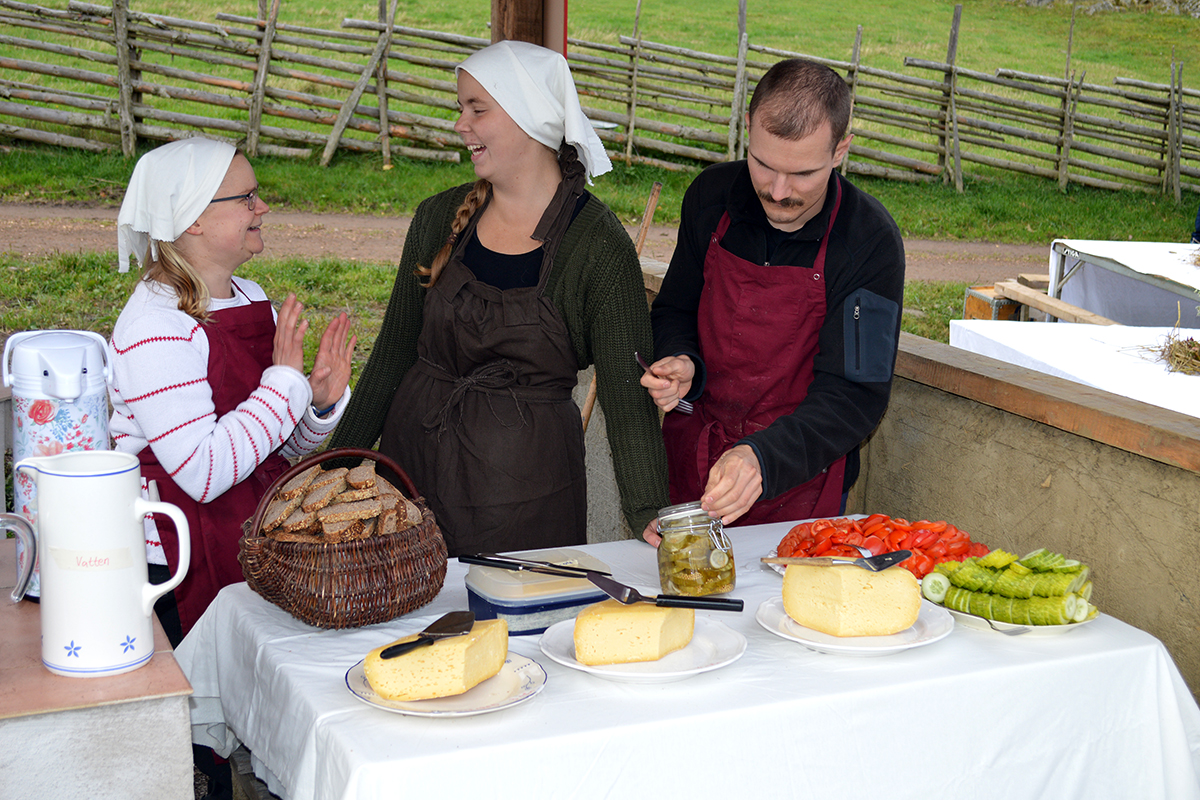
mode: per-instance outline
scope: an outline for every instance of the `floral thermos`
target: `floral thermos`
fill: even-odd
[[[54,455],[75,450],[109,450],[106,342],[99,334],[83,331],[31,331],[11,335],[5,344],[3,360],[3,384],[12,387],[13,427],[13,464],[29,457]],[[26,471],[16,471],[14,478],[14,510],[29,520],[36,533],[37,517],[36,487]],[[39,577],[36,567],[26,597],[40,597]],[[26,554],[18,541],[18,575]]]

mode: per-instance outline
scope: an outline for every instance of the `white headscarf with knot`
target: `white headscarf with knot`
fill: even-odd
[[[237,151],[231,144],[199,136],[169,143],[144,154],[136,164],[118,215],[118,255],[119,271],[128,272],[130,254],[140,263],[145,257],[147,247],[154,241],[176,241],[198,218],[215,196]],[[156,246],[151,257],[157,257]]]
[[[464,70],[478,81],[523,131],[535,140],[556,151],[564,140],[575,147],[590,184],[591,178],[610,171],[612,166],[601,141],[581,108],[567,61],[562,55],[552,50],[525,42],[505,40],[478,51],[456,66],[456,72]]]

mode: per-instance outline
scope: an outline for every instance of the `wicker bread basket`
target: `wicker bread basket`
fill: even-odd
[[[277,479],[263,496],[240,544],[239,558],[247,584],[261,596],[306,623],[324,628],[353,628],[387,621],[427,604],[439,593],[446,575],[447,549],[432,513],[404,471],[393,460],[375,451],[353,448],[328,450],[300,462]],[[316,543],[280,541],[262,534],[263,516],[279,488],[293,477],[316,464],[335,459],[371,459],[397,475],[401,485],[397,486],[421,511],[422,522],[402,530],[349,541]]]

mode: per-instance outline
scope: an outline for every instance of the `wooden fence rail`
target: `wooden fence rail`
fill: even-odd
[[[104,6],[71,0],[64,9],[0,0],[0,135],[63,146],[134,153],[138,140],[168,140],[201,130],[236,141],[250,153],[319,158],[327,165],[338,150],[370,151],[416,159],[459,161],[462,144],[452,129],[456,103],[453,66],[490,40],[394,25],[395,0],[374,20],[343,19],[341,30],[324,30],[284,20],[280,0],[260,4],[260,18],[218,13],[213,23],[137,12],[123,0]],[[849,62],[804,55],[843,73],[853,92],[853,145],[842,171],[912,181],[943,181],[962,188],[964,170],[974,165],[1029,174],[1069,184],[1167,194],[1179,201],[1183,191],[1200,192],[1200,91],[1184,87],[1182,65],[1171,63],[1166,84],[1119,78],[1110,86],[1085,82],[1086,75],[1040,76],[1006,68],[987,73],[955,66],[960,8],[956,8],[945,62],[906,58],[903,74],[861,64],[861,26]],[[635,19],[633,36],[619,36],[615,44],[568,39],[569,59],[585,108],[614,159],[678,169],[743,157],[745,145],[743,113],[753,87],[772,62],[800,54],[757,45],[739,28],[736,56],[698,52],[644,38]]]

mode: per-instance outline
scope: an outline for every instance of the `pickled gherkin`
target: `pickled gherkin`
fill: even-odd
[[[718,520],[710,519],[698,502],[661,509],[659,516],[659,533],[662,539],[658,549],[658,561],[660,584],[664,593],[691,596],[700,596],[731,591],[735,584],[735,567],[731,545]]]

